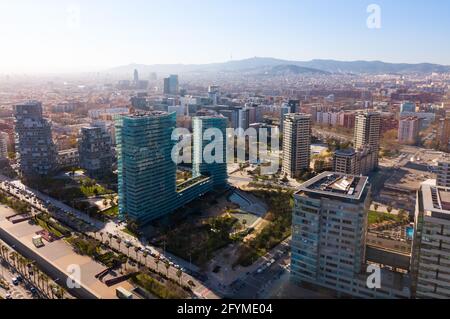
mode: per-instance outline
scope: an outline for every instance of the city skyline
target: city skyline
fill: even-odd
[[[418,63],[425,62],[450,65],[450,44],[443,40],[450,27],[444,14],[450,10],[450,4],[441,2],[425,4],[414,1],[378,1],[374,2],[380,9],[380,28],[370,28],[366,21],[371,15],[370,6],[373,2],[348,1],[344,4],[321,1],[282,1],[275,6],[267,1],[247,1],[236,6],[219,1],[185,3],[178,0],[169,4],[154,0],[150,2],[136,1],[134,6],[117,1],[98,1],[94,3],[85,1],[40,1],[39,4],[29,1],[0,4],[0,23],[5,55],[0,65],[0,73],[41,73],[101,71],[109,68],[132,63],[153,64],[201,64],[243,59],[256,56],[267,56],[290,60],[334,59],[347,61],[360,60],[378,60],[397,63]],[[175,6],[184,10],[172,11]]]

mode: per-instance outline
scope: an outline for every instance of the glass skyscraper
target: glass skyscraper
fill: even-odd
[[[176,166],[171,157],[171,152],[175,142],[171,140],[171,134],[176,125],[176,114],[163,112],[151,111],[153,112],[139,113],[120,117],[116,123],[116,132],[118,159],[118,172],[119,212],[122,218],[127,217],[139,223],[143,224],[172,212],[176,206]]]
[[[202,116],[202,117],[193,117],[193,139],[194,143],[193,148],[193,176],[207,175],[212,177],[214,187],[224,187],[227,183],[228,174],[227,173],[226,150],[226,137],[227,119],[222,116]],[[220,149],[216,148],[215,152],[222,152],[222,154],[213,153],[213,158],[220,157],[220,161],[215,160],[209,164],[207,159],[203,158],[203,153],[205,146],[216,141],[220,144]],[[217,140],[220,137],[211,137],[212,140],[204,139],[204,132],[209,129],[216,129],[222,133],[221,141]]]
[[[176,181],[176,164],[172,158],[172,151],[177,141],[172,140],[172,133],[176,126],[176,113],[170,113],[159,111],[152,111],[123,116],[116,119],[116,132],[118,163],[118,172],[119,214],[122,219],[128,218],[142,225],[168,215],[176,210],[210,191],[215,187],[224,187],[227,182],[226,146],[223,142],[223,163],[204,164],[202,160],[194,157],[194,172],[192,178],[178,185]],[[205,117],[194,119],[194,148],[198,155],[208,142],[202,140],[204,130],[211,127],[219,128],[225,138],[226,126],[226,119],[222,117]]]

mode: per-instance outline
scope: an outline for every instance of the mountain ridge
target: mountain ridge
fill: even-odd
[[[450,72],[450,66],[430,63],[393,63],[380,61],[376,60],[372,61],[359,60],[351,61],[343,61],[328,59],[315,59],[308,61],[295,61],[266,57],[254,57],[240,60],[233,60],[225,62],[202,64],[157,64],[149,65],[132,63],[132,64],[120,66],[107,70],[110,73],[129,73],[136,69],[141,73],[147,73],[151,72],[162,73],[175,73],[179,74],[188,73],[200,73],[223,72],[227,73],[234,72],[238,73],[253,70],[261,69],[261,71],[276,67],[285,66],[288,72],[297,70],[299,74],[308,69],[313,73],[335,73],[340,74],[344,73],[361,74],[397,74],[420,73],[445,73]],[[296,67],[304,68],[304,70],[296,69]]]

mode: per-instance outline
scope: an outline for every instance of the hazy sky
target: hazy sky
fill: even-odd
[[[203,63],[216,62],[260,56],[297,60],[324,59],[355,60],[381,60],[391,62],[430,62],[450,65],[450,1],[444,0],[271,0],[72,0],[0,0],[0,72],[34,72],[83,71],[133,63],[155,64],[160,63]],[[373,3],[381,7],[381,29],[371,29],[367,27],[367,6]]]

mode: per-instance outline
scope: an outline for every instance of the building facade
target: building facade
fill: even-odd
[[[193,176],[197,177],[201,175],[211,176],[213,181],[214,187],[222,188],[226,186],[228,177],[227,170],[227,160],[226,137],[227,119],[222,116],[206,116],[202,117],[194,117],[192,122],[193,130]],[[209,152],[214,157],[211,159],[204,158],[204,151],[206,146],[214,141],[219,145]],[[212,132],[222,136],[206,136],[204,132],[212,128]]]
[[[179,88],[178,75],[170,75],[169,77],[165,78],[164,79],[164,89],[163,93],[165,94],[172,95],[177,95],[179,92]]]
[[[417,196],[413,248],[411,269],[413,276],[413,292],[415,297],[427,299],[431,298],[450,299],[450,188],[436,186],[434,180],[428,180],[422,184]]]
[[[393,278],[399,274],[390,273],[383,269],[381,275],[381,288],[372,288],[367,286],[367,276],[366,245],[368,214],[371,201],[371,192],[367,177],[328,172],[324,172],[301,185],[299,189],[294,195],[294,201],[291,252],[291,279],[297,283],[323,287],[335,292],[339,296],[349,296],[363,298],[406,298],[410,296],[404,285],[396,285],[398,278]]]
[[[51,173],[55,170],[56,166],[57,151],[52,139],[51,125],[49,121],[43,117],[42,103],[34,100],[15,106],[16,151],[21,173],[25,176],[31,176],[38,175],[43,176]]]
[[[0,132],[0,159],[8,158],[8,150],[9,138],[9,134],[5,132]]]
[[[285,115],[283,135],[283,148],[282,171],[292,177],[298,176],[301,172],[310,168],[311,146],[311,115],[307,114],[297,113],[295,114],[289,114]]]
[[[450,157],[446,157],[446,158],[442,160],[438,163],[437,178],[437,186],[448,187],[450,187]]]
[[[415,117],[407,117],[405,118],[401,118],[399,121],[398,135],[398,139],[399,143],[404,144],[414,145],[418,142],[419,134],[420,122],[419,118]]]
[[[450,152],[450,115],[447,114],[446,118],[442,119],[441,119],[439,131],[439,149],[442,151],[446,152]]]
[[[154,112],[138,113],[121,117],[116,124],[116,135],[118,158],[118,171],[119,213],[140,223],[144,224],[150,221],[168,214],[174,209],[174,205],[176,189],[176,165],[170,156],[175,142],[171,140],[172,132],[176,125],[176,114],[156,111]]]
[[[378,168],[380,144],[380,124],[381,118],[380,113],[376,112],[368,112],[370,111],[357,114],[355,119],[354,138],[354,146],[357,151],[365,147],[369,147],[373,153],[372,161],[371,166],[372,166],[372,170]]]
[[[172,140],[172,133],[176,126],[176,114],[159,111],[137,113],[121,117],[116,120],[116,132],[118,163],[118,178],[119,212],[120,218],[134,220],[140,225],[145,225],[154,220],[166,217],[176,210],[210,191],[216,186],[222,186],[225,179],[226,184],[226,165],[223,172],[223,166],[212,165],[200,166],[197,161],[197,169],[193,177],[182,183],[177,185],[176,180],[176,173],[177,165],[171,155],[177,140]],[[224,120],[210,120],[204,119],[206,125],[217,125],[224,129]],[[198,127],[202,120],[197,119],[197,132],[201,132],[204,127]],[[197,143],[204,142],[194,138],[194,148],[198,148]],[[201,175],[201,171],[205,172],[209,176]]]
[[[112,142],[110,134],[102,127],[90,126],[92,127],[85,127],[81,128],[78,148],[79,152],[79,159],[81,168],[85,169],[90,176],[97,177],[105,176],[112,172],[113,158]]]
[[[333,159],[333,171],[340,173],[356,175],[360,174],[360,172],[357,153],[354,149],[350,148],[350,149],[341,150],[337,150],[334,154]]]

